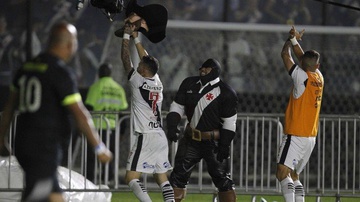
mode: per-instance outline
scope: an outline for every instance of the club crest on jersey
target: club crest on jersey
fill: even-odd
[[[207,93],[206,95],[206,99],[211,101],[212,100],[214,99],[214,95],[211,93]]]

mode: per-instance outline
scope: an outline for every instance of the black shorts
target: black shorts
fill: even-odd
[[[60,138],[53,133],[49,133],[38,131],[34,132],[18,129],[15,139],[15,155],[24,171],[25,179],[26,186],[23,195],[23,199],[26,199],[33,191],[35,187],[42,186],[43,193],[41,195],[47,199],[50,193],[60,193],[61,191],[57,178],[57,169],[61,161],[62,155],[62,151]]]

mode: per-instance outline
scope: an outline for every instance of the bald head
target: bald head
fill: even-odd
[[[56,24],[55,24],[50,31],[50,33],[48,41],[48,51],[66,62],[70,60],[77,50],[78,45],[77,36],[77,31],[74,25],[70,24],[66,22],[61,22]]]

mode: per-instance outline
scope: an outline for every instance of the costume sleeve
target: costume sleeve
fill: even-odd
[[[220,130],[220,146],[229,146],[235,135],[236,128],[237,114],[237,109],[238,99],[236,93],[229,87],[224,90],[224,96],[222,101],[221,112],[221,117],[223,124],[221,129]]]

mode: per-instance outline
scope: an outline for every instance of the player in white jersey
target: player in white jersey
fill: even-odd
[[[151,78],[145,78],[138,73],[137,71],[133,71],[129,80],[131,85],[132,97],[133,102],[132,111],[137,116],[134,116],[134,130],[143,133],[150,133],[156,131],[162,131],[160,116],[163,97],[162,90],[163,92],[163,86],[159,78],[158,74],[156,74]],[[145,60],[151,60],[151,59],[145,56]]]
[[[152,173],[157,183],[162,190],[164,201],[169,202],[174,201],[174,194],[173,189],[170,184],[167,177],[167,171],[173,169],[168,159],[168,144],[166,136],[162,128],[161,121],[161,106],[163,98],[163,86],[157,73],[159,67],[159,63],[156,58],[148,55],[137,37],[138,34],[133,23],[134,22],[142,19],[139,16],[135,15],[129,17],[126,21],[121,51],[121,57],[124,68],[128,74],[128,79],[130,83],[132,95],[131,104],[132,115],[136,140],[130,152],[127,164],[127,168],[125,180],[133,192],[140,201],[151,201],[149,195],[139,179],[142,173]],[[132,67],[130,56],[130,50],[129,46],[130,38],[130,34],[134,40],[141,61],[136,69]]]

